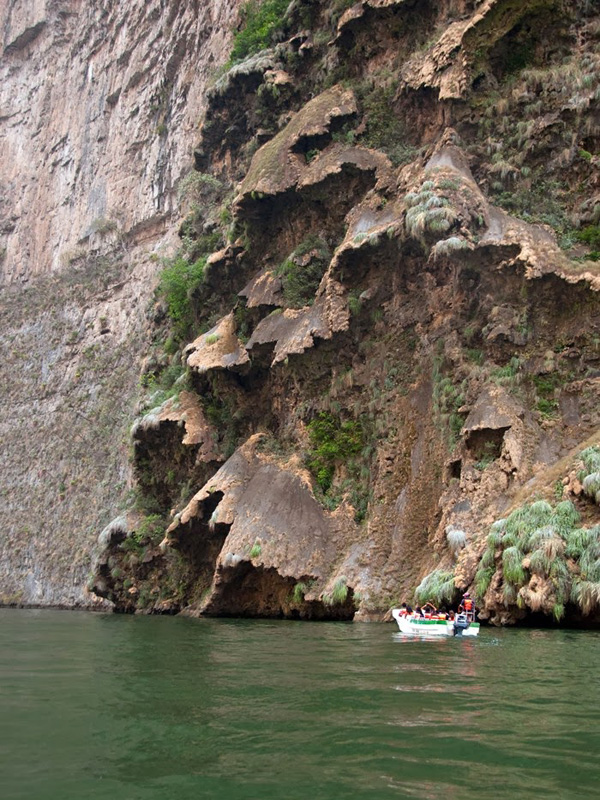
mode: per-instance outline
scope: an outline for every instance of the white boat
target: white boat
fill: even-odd
[[[408,635],[427,636],[474,636],[478,635],[480,627],[479,623],[468,620],[466,614],[457,614],[454,620],[447,620],[433,617],[429,618],[414,614],[407,614],[401,609],[393,609],[392,614],[398,625],[401,632]]]

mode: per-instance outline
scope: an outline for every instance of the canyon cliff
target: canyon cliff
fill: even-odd
[[[332,619],[378,619],[405,596],[452,604],[467,587],[477,592],[483,616],[504,624],[527,617],[592,623],[600,600],[600,305],[600,194],[600,21],[597,7],[553,0],[457,2],[268,0],[237,10],[234,3],[103,4],[86,14],[70,3],[11,4],[4,19],[2,212],[3,484],[5,531],[0,548],[2,602],[75,605],[108,602],[121,611]]]

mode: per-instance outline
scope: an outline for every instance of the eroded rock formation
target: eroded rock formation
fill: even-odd
[[[423,592],[443,583],[446,603],[467,587],[479,587],[484,614],[497,623],[512,622],[531,613],[590,622],[596,613],[596,577],[566,530],[547,536],[516,538],[510,525],[489,545],[489,527],[539,495],[565,504],[556,512],[543,506],[540,518],[582,520],[587,531],[597,524],[594,475],[562,484],[584,447],[594,446],[600,425],[598,326],[600,322],[598,255],[600,210],[595,169],[600,142],[597,112],[599,27],[594,12],[553,0],[422,3],[394,0],[302,3],[291,4],[269,48],[231,67],[210,89],[195,154],[200,195],[181,226],[182,249],[170,266],[172,274],[197,276],[182,295],[168,295],[155,305],[148,333],[155,342],[141,381],[149,388],[133,431],[136,505],[101,533],[91,588],[123,611],[345,619],[378,618],[421,583]],[[160,407],[151,394],[176,369],[182,370]],[[550,552],[562,559],[562,584],[543,561]],[[539,24],[552,10],[552,25]]]

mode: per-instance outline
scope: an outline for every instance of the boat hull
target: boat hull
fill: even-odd
[[[478,635],[479,631],[479,623],[472,622],[465,628],[455,628],[454,622],[449,620],[426,619],[426,618],[403,615],[399,609],[393,609],[392,614],[397,623],[400,630],[403,634],[414,636],[439,637],[456,635],[473,637]]]

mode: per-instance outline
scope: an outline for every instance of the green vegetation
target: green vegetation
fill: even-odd
[[[167,263],[160,275],[159,293],[164,296],[169,314],[175,333],[180,340],[186,338],[194,315],[191,295],[203,282],[206,263],[206,257],[202,257],[191,264],[185,257],[179,255]]]
[[[355,521],[361,522],[365,519],[371,498],[370,483],[370,460],[373,452],[367,441],[367,435],[363,421],[347,420],[342,422],[337,414],[322,412],[308,425],[310,445],[305,461],[307,467],[315,477],[317,485],[317,495],[324,506],[330,510],[334,510],[346,495],[355,511]]]
[[[168,315],[172,325],[171,348],[177,349],[177,343],[188,339],[193,335],[202,315],[206,314],[205,309],[199,307],[199,300],[205,281],[205,272],[208,255],[220,247],[223,242],[223,234],[219,231],[198,236],[195,233],[195,217],[193,213],[181,227],[182,246],[172,258],[163,259],[163,269],[159,275],[158,296],[163,298],[166,303]]]
[[[300,308],[313,302],[319,284],[331,257],[331,253],[326,242],[318,236],[312,235],[305,239],[283,263],[276,269],[276,274],[281,277],[283,294],[286,305],[291,308]]]
[[[223,190],[223,183],[211,174],[201,172],[193,170],[186,175],[180,180],[177,190],[177,196],[180,201],[186,199],[197,202],[200,201],[210,204],[218,198]]]
[[[301,582],[295,583],[294,589],[292,593],[292,602],[299,604],[303,602],[305,594],[309,591],[309,587],[307,583]]]
[[[449,446],[453,450],[458,440],[465,420],[458,410],[464,403],[464,397],[465,381],[459,386],[455,386],[450,377],[444,377],[442,373],[443,359],[437,355],[434,359],[433,374],[433,408],[436,418],[446,432]]]
[[[487,467],[495,461],[499,454],[498,451],[498,446],[494,441],[489,441],[484,443],[479,460],[474,465],[476,469],[483,472]]]
[[[132,538],[138,545],[157,544],[162,540],[166,526],[165,520],[163,516],[159,514],[151,514],[144,517],[132,535]]]
[[[118,230],[118,224],[116,221],[106,218],[97,218],[92,222],[91,227],[92,231],[101,235],[104,235]]]
[[[457,221],[458,217],[448,198],[436,192],[434,181],[426,180],[418,191],[408,193],[404,199],[407,209],[405,221],[407,233],[425,245],[427,234],[439,239],[441,234],[446,233]],[[455,249],[459,249],[464,245],[460,244]],[[447,246],[448,250],[454,249]]]
[[[242,24],[240,30],[234,35],[233,46],[229,62],[230,66],[272,45],[283,27],[282,23],[286,11],[289,5],[289,0],[249,0],[241,9]]]
[[[189,375],[180,363],[174,362],[159,371],[152,371],[144,373],[141,377],[139,385],[145,389],[145,409],[155,409],[160,406],[171,397],[178,397],[181,391],[190,389]]]
[[[403,121],[394,111],[394,101],[397,89],[397,82],[388,85],[360,85],[355,87],[360,106],[365,118],[366,128],[360,139],[361,144],[381,150],[387,154],[395,167],[408,163],[414,159],[418,150],[407,142],[407,132]]]
[[[324,604],[328,606],[341,605],[346,602],[348,595],[347,577],[342,576],[336,580],[331,594],[325,593],[322,598]]]
[[[590,247],[590,251],[585,258],[592,261],[600,261],[600,225],[590,225],[575,233],[575,239],[580,242]]]
[[[342,422],[336,417],[331,414],[323,412],[308,425],[311,448],[307,458],[307,466],[314,475],[321,490],[326,494],[331,487],[336,467],[349,459],[360,454],[364,444],[364,432],[360,422],[349,420]]]
[[[456,554],[460,550],[466,546],[467,537],[465,531],[459,529],[451,528],[446,531],[446,537],[449,547],[453,554]]]
[[[525,573],[522,567],[523,553],[515,546],[510,546],[503,551],[502,560],[502,570],[505,581],[512,584],[522,584],[525,579]]]
[[[592,499],[596,504],[600,505],[600,446],[596,445],[586,449],[581,453],[580,457],[585,467],[577,474],[582,483],[583,489],[586,495]]]
[[[489,183],[496,204],[527,221],[548,224],[557,232],[561,246],[568,250],[577,239],[588,244],[597,252],[596,246],[574,229],[570,210],[577,195],[585,191],[593,167],[593,154],[579,145],[583,142],[587,147],[597,134],[597,125],[589,113],[597,101],[600,81],[600,55],[596,46],[582,56],[573,54],[560,63],[518,71],[518,64],[524,63],[520,56],[512,62],[517,68],[505,70],[505,75],[511,73],[504,84],[502,94],[491,92],[484,98],[474,95],[472,102],[480,117],[480,142],[484,142],[487,150]],[[576,174],[579,183],[573,186]]]
[[[593,249],[596,250],[600,249],[600,225],[590,225],[577,232],[576,235],[577,240],[588,245]]]
[[[436,242],[432,249],[433,259],[437,259],[441,257],[448,257],[455,253],[469,248],[469,244],[464,238],[457,236],[453,236],[446,239],[440,240]]]
[[[521,367],[521,361],[519,357],[513,356],[505,366],[496,368],[491,371],[490,376],[491,380],[492,380],[500,385],[510,385],[514,382],[520,371]]]
[[[262,547],[260,541],[256,540],[253,545],[251,549],[249,554],[252,559],[258,558],[262,552]]]
[[[437,569],[425,576],[415,591],[418,602],[422,604],[429,601],[433,603],[437,606],[453,603],[457,594],[457,590],[455,585],[453,572]]]
[[[515,603],[521,607],[528,605],[533,612],[542,610],[542,594],[530,593],[527,588],[531,577],[536,576],[548,584],[551,592],[552,614],[559,621],[564,614],[565,604],[569,601],[578,606],[584,615],[592,612],[600,602],[600,524],[590,528],[579,528],[580,518],[578,511],[570,501],[562,501],[553,506],[543,499],[516,509],[507,519],[500,520],[492,525],[488,538],[488,547],[481,558],[475,580],[477,596],[483,598],[498,567],[501,573],[504,601],[507,606]],[[600,461],[600,447],[595,456],[583,451],[589,461],[596,456]]]
[[[219,434],[219,439],[222,456],[226,459],[232,455],[238,445],[241,433],[240,416],[231,397],[227,395],[222,396],[213,391],[205,393],[202,398],[203,408],[208,419]]]
[[[332,21],[335,25],[339,19],[345,11],[355,5],[356,0],[333,0],[332,7]]]
[[[558,402],[554,397],[556,388],[560,384],[561,378],[558,373],[554,372],[547,375],[535,375],[532,379],[538,397],[537,406],[538,411],[545,417],[551,417],[558,411]]]

